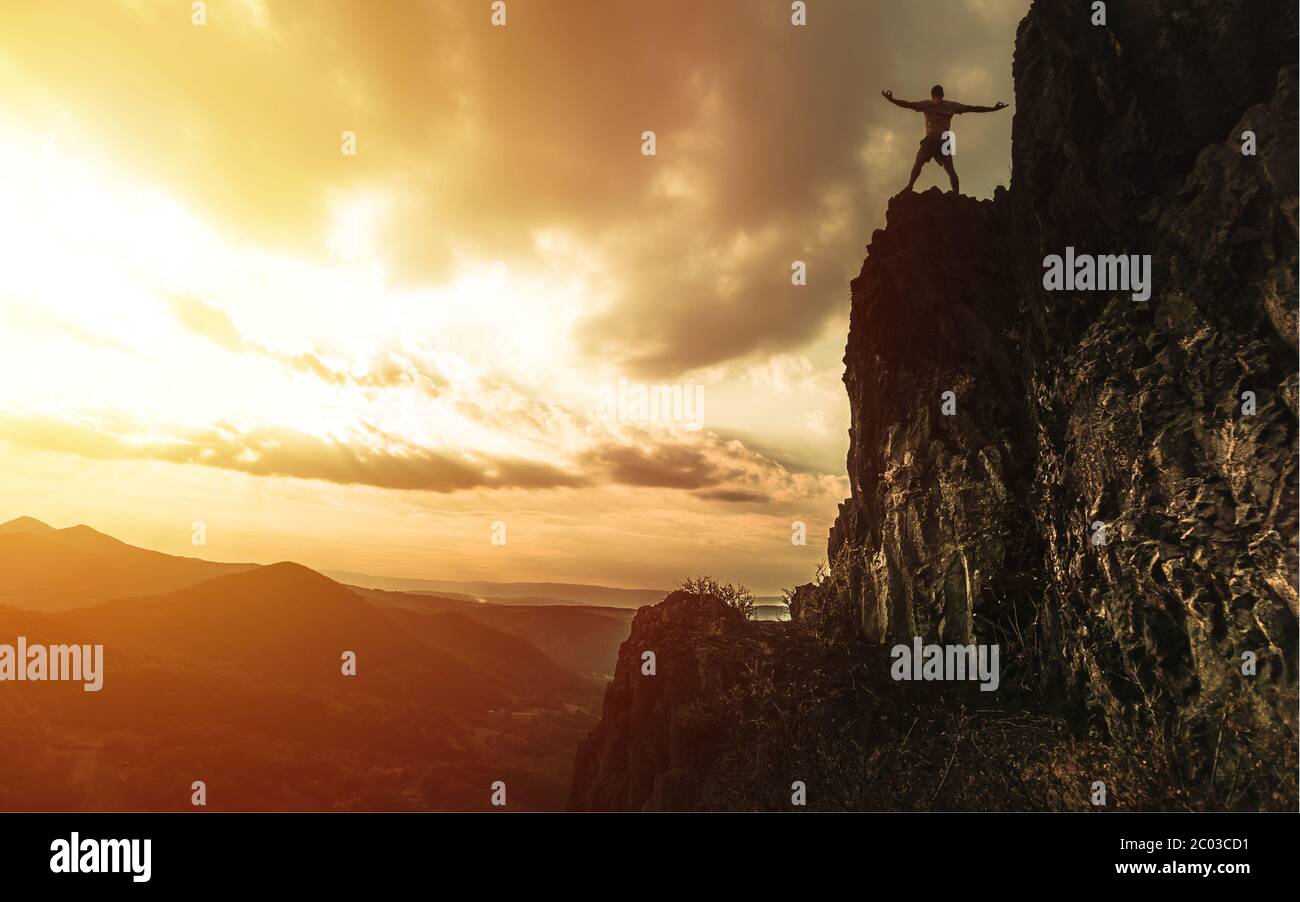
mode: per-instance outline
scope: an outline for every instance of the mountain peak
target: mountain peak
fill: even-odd
[[[64,529],[52,530],[64,538],[74,539],[107,541],[119,544],[127,544],[118,539],[84,524],[78,524]]]
[[[306,566],[296,562],[286,560],[262,566],[261,570],[265,573],[304,574],[309,574],[320,579],[329,579],[318,572]]]
[[[55,532],[54,528],[43,522],[29,516],[21,516],[10,520],[0,525],[0,534],[11,534],[15,533],[26,534],[39,534]]]
[[[319,588],[327,586],[353,594],[341,584],[306,566],[290,561],[282,561],[218,578],[227,585],[249,585],[273,587],[278,591],[285,591],[291,588]]]

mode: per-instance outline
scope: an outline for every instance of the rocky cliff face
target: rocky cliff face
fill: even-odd
[[[852,490],[829,537],[828,555],[842,591],[826,597],[827,609],[803,608],[804,619],[831,618],[830,626],[853,629],[875,644],[923,634],[963,643],[986,631],[975,626],[985,589],[1000,584],[1007,569],[1016,569],[1030,460],[1019,453],[1028,434],[1013,333],[1018,313],[1012,278],[1010,198],[1000,189],[991,202],[944,195],[934,189],[922,195],[901,195],[890,202],[885,230],[874,233],[860,276],[854,279],[845,376],[852,416],[848,470]]]
[[[1042,659],[1057,688],[1121,742],[1154,730],[1172,744],[1190,780],[1229,780],[1274,766],[1294,771],[1296,712],[1296,212],[1297,184],[1296,7],[1286,3],[1179,3],[1148,0],[1116,9],[1108,29],[1077,27],[1083,4],[1038,4],[1020,27],[1014,70],[1018,111],[1013,127],[1013,257],[1025,339],[1021,357],[1035,462],[1029,505],[1043,552]],[[1134,302],[1124,291],[1047,295],[1042,291],[1043,257],[1068,246],[1093,253],[1151,254],[1154,288],[1149,302]],[[1273,763],[1256,753],[1269,740],[1289,758]],[[1242,675],[1243,653],[1258,656],[1258,674]],[[1258,155],[1243,155],[1243,132],[1255,134]],[[1106,545],[1090,542],[1096,522],[1106,524]]]
[[[606,690],[601,722],[579,749],[570,807],[579,810],[679,810],[699,807],[701,787],[716,762],[727,733],[726,717],[714,703],[740,682],[747,666],[771,657],[775,644],[764,640],[767,624],[747,623],[741,613],[715,598],[674,592],[658,605],[640,608],[633,621],[631,637],[621,647],[613,681]]]
[[[670,614],[639,613],[606,700],[604,721],[580,751],[572,804],[579,808],[786,807],[790,795],[739,771],[818,774],[828,807],[1071,807],[1088,804],[1079,788],[1106,779],[1122,804],[1137,807],[1296,807],[1297,611],[1297,22],[1293,3],[1148,0],[1113,5],[1107,27],[1089,25],[1089,2],[1036,3],[1017,34],[1012,186],[986,202],[932,192],[894,197],[852,289],[845,381],[853,414],[848,467],[851,491],[830,534],[826,576],[794,593],[795,623],[778,629],[685,613],[706,600],[669,599]],[[982,718],[968,717],[956,690],[923,692],[889,681],[882,645],[924,641],[1000,644],[1004,678],[995,703],[979,697]],[[1079,254],[1151,255],[1151,299],[1135,302],[1131,290],[1045,291],[1044,260],[1071,247]],[[1008,750],[980,762],[984,777],[963,773],[960,740],[945,763],[948,735]],[[640,648],[672,648],[653,686],[639,675]],[[697,742],[688,712],[726,709]],[[1254,133],[1255,155],[1242,153],[1245,132]],[[842,768],[874,775],[843,783]]]

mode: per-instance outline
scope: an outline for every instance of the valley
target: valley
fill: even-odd
[[[86,694],[79,683],[0,683],[0,810],[190,810],[192,782],[207,784],[207,808],[218,810],[487,810],[493,781],[506,781],[511,809],[554,810],[564,807],[576,746],[598,720],[604,683],[630,627],[632,609],[578,605],[506,605],[347,586],[298,564],[224,565],[137,549],[83,527],[74,533],[26,521],[0,526],[0,556],[8,554],[0,607],[0,637],[23,636],[29,645],[103,645],[102,690]],[[93,572],[79,571],[77,605],[65,604],[54,588],[75,585],[66,570],[93,562],[116,577],[108,585],[121,594],[99,599]],[[339,661],[343,651],[355,652],[356,676],[344,676]],[[91,537],[83,546],[67,537]]]

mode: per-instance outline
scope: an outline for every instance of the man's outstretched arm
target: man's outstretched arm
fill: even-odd
[[[920,110],[919,105],[915,102],[896,99],[894,98],[891,90],[886,90],[881,92],[882,96],[891,103],[900,107],[913,110]]]
[[[957,113],[980,113],[995,112],[1007,107],[1007,103],[999,102],[992,106],[973,106],[961,104],[955,104]]]

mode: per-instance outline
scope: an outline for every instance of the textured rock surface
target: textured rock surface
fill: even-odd
[[[797,767],[836,774],[842,748],[869,763],[891,735],[880,702],[890,687],[861,688],[880,674],[871,648],[920,635],[931,641],[997,642],[1004,648],[1004,703],[1059,718],[1071,738],[1035,719],[1042,791],[1020,803],[1072,807],[1072,783],[1105,774],[1129,788],[1129,804],[1148,807],[1295,808],[1297,704],[1297,126],[1296,9],[1293,3],[1151,0],[1111,4],[1108,27],[1089,26],[1089,2],[1035,3],[1017,33],[1012,187],[987,202],[931,192],[894,198],[853,287],[845,376],[852,416],[848,470],[851,489],[828,540],[829,575],[795,592],[790,629],[770,633],[718,619],[698,640],[685,620],[668,632],[642,610],[628,644],[648,647],[669,636],[686,674],[669,686],[643,687],[625,660],[606,700],[605,719],[579,756],[574,797],[592,807],[696,807],[714,798],[726,767],[773,761],[773,736],[795,744],[832,722],[854,726],[815,754],[799,748]],[[1154,287],[1149,301],[1135,302],[1128,291],[1045,292],[1043,258],[1069,247],[1088,254],[1151,254]],[[679,713],[708,706],[765,670],[755,661],[786,661],[771,701],[785,724],[727,730],[714,723],[700,746],[680,733]],[[917,807],[957,791],[952,804],[987,805],[977,783],[941,783],[931,795],[897,787]],[[840,806],[882,804],[870,789],[846,787]],[[942,700],[918,712],[916,722],[951,726]],[[900,742],[923,756],[932,737],[909,732]],[[1242,155],[1242,132],[1257,135],[1258,155]],[[1247,651],[1259,659],[1255,676],[1241,672]],[[955,415],[943,415],[946,391],[954,392]],[[1105,524],[1106,544],[1092,542],[1096,522]]]
[[[1009,199],[1001,189],[991,202],[931,192],[900,195],[890,202],[885,230],[874,233],[860,276],[854,279],[845,378],[852,418],[848,471],[852,490],[830,535],[828,556],[847,584],[847,599],[835,598],[843,620],[874,642],[924,635],[965,642],[977,634],[974,617],[985,585],[1001,580],[1011,558],[1015,558],[1028,460],[1018,456],[1026,425],[1011,333],[1018,313],[1011,276]]]
[[[1085,3],[1038,4],[1020,26],[1016,56],[1017,114],[1013,129],[1013,251],[1026,340],[1022,357],[1036,442],[1034,492],[1029,502],[1044,552],[1043,662],[1061,692],[1101,720],[1116,739],[1150,727],[1168,735],[1193,780],[1212,768],[1225,775],[1269,735],[1294,752],[1296,717],[1296,7],[1289,3],[1147,2],[1116,8],[1107,29],[1079,29]],[[1124,293],[1047,294],[1041,290],[1042,258],[1067,246],[1094,253],[1151,253],[1155,287],[1150,301],[1136,304]],[[1243,678],[1240,659],[1247,650],[1260,656],[1259,675]],[[1108,544],[1091,546],[1089,524],[1107,523]],[[1258,135],[1258,156],[1242,155],[1242,131]],[[1242,414],[1242,392],[1254,391],[1259,409],[1253,417]]]
[[[715,598],[675,591],[658,605],[641,608],[634,618],[630,638],[621,646],[613,680],[607,688],[601,722],[578,749],[570,810],[680,810],[698,807],[701,790],[727,733],[726,725],[701,701],[720,698],[742,678],[745,668],[772,655],[773,643],[766,638],[780,633],[780,624],[747,623],[739,612]],[[654,675],[643,673],[644,653],[654,652]]]

